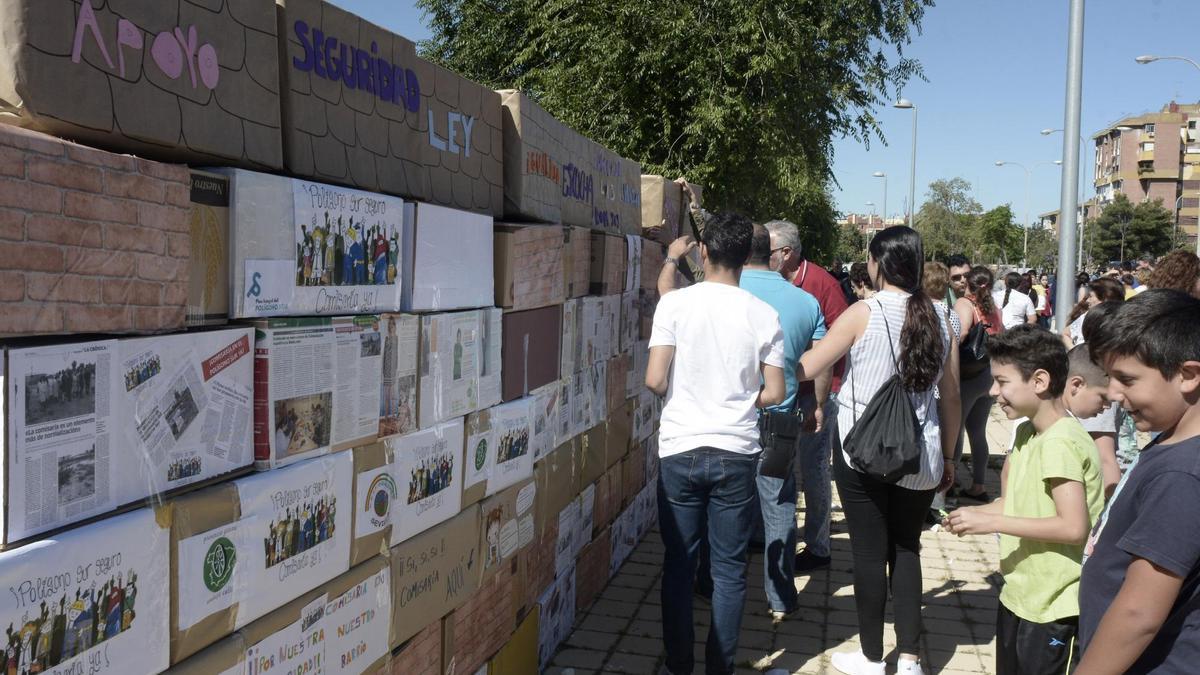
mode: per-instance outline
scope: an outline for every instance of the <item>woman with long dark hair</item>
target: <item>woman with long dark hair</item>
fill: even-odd
[[[972,487],[961,493],[963,497],[979,501],[990,501],[984,484],[989,453],[986,435],[986,425],[994,399],[989,394],[992,384],[990,360],[979,363],[963,364],[961,375],[961,401],[962,423],[972,454]],[[975,266],[967,275],[967,294],[956,302],[954,309],[963,327],[962,334],[964,341],[975,326],[979,323],[988,336],[1004,331],[1001,314],[992,297],[991,290],[994,280],[992,272],[985,266]],[[955,463],[962,457],[964,434],[960,432],[955,445]]]
[[[993,299],[1000,309],[1005,330],[1024,323],[1036,323],[1036,307],[1026,292],[1021,290],[1023,280],[1022,275],[1014,271],[1007,274],[1004,279],[1005,290],[994,294]]]
[[[1111,277],[1101,277],[1087,284],[1088,293],[1072,310],[1068,320],[1069,324],[1063,332],[1063,340],[1069,349],[1084,342],[1082,327],[1084,319],[1089,309],[1104,302],[1114,301],[1119,302],[1125,300],[1125,289],[1122,283]]]
[[[872,299],[853,304],[814,347],[800,358],[800,379],[811,379],[847,354],[846,371],[838,401],[834,454],[834,474],[849,528],[854,564],[854,586],[862,651],[833,655],[834,667],[852,675],[883,675],[883,629],[889,562],[899,656],[897,673],[907,675],[924,674],[917,658],[921,631],[921,588],[920,538],[923,522],[936,490],[954,481],[953,453],[960,421],[958,360],[946,310],[937,308],[922,288],[923,250],[920,235],[909,227],[897,226],[878,232],[869,245],[868,272],[878,293]],[[889,484],[854,469],[842,450],[842,443],[877,391],[897,372],[922,424],[923,449],[918,472]]]

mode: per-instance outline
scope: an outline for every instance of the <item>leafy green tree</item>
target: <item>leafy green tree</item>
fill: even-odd
[[[1088,232],[1089,249],[1095,257],[1103,261],[1114,260],[1128,260],[1144,254],[1160,255],[1171,249],[1174,221],[1172,213],[1162,206],[1162,200],[1146,201],[1134,204],[1123,194],[1118,193],[1113,202],[1107,205]]]
[[[982,209],[978,202],[971,196],[971,183],[960,177],[937,180],[930,184],[926,200],[914,218],[915,228],[922,236],[925,254],[928,259],[943,259],[952,254],[968,252],[969,234],[974,226],[977,215]]]
[[[994,208],[980,216],[966,234],[969,249],[972,253],[972,259],[983,262],[1007,264],[1019,261],[1022,257],[1024,245],[1024,234],[1014,221],[1011,206],[1006,204]]]
[[[523,89],[558,119],[623,155],[642,162],[645,172],[686,176],[706,186],[705,200],[719,208],[737,208],[758,219],[783,217],[800,224],[809,256],[833,255],[838,238],[829,196],[833,137],[850,136],[864,143],[883,137],[873,109],[894,97],[909,79],[922,76],[920,65],[901,51],[918,31],[929,0],[711,0],[701,3],[652,3],[624,0],[419,0],[434,37],[420,45],[425,56],[490,87]]]
[[[865,235],[857,226],[848,223],[838,226],[838,245],[833,256],[838,260],[849,263],[865,261],[865,252],[868,241]]]
[[[1058,241],[1053,231],[1047,228],[1030,228],[1028,243],[1028,266],[1043,270],[1056,268],[1058,257]]]

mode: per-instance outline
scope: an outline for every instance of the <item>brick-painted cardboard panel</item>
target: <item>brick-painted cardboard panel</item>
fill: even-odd
[[[190,173],[186,166],[157,163],[89,148],[26,129],[0,125],[0,309],[0,336],[93,332],[144,333],[177,330],[184,326],[191,272]]]
[[[414,43],[322,0],[279,0],[278,17],[282,51],[281,70],[285,166],[293,174],[372,191],[391,193],[431,203],[498,216],[503,212],[502,126],[500,95],[417,56]],[[325,42],[318,46],[313,37],[320,31]]]
[[[168,161],[228,164],[264,169],[278,169],[282,164],[277,38],[272,0],[202,3],[191,0],[132,2],[125,0],[8,0],[0,6],[0,97],[9,113],[0,120],[110,149]]]

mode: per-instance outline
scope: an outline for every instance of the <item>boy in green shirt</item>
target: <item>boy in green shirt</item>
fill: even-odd
[[[1069,673],[1074,654],[1079,611],[1078,594],[1083,547],[1091,526],[1100,513],[1104,499],[1099,458],[1095,444],[1077,420],[1069,414],[1062,399],[1068,378],[1068,360],[1064,344],[1052,334],[1033,325],[1021,325],[990,338],[989,345],[994,383],[991,392],[1009,419],[1029,418],[1017,430],[1015,443],[1001,473],[1001,497],[987,505],[956,509],[943,523],[955,535],[1000,533],[1001,572],[1005,580],[998,609],[996,674],[1001,675],[1047,675]]]

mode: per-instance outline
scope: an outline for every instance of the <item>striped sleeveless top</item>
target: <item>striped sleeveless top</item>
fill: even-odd
[[[867,327],[862,337],[852,345],[848,356],[843,384],[838,395],[838,434],[843,443],[858,416],[859,418],[877,391],[896,371],[893,352],[900,358],[900,338],[906,315],[909,294],[883,290],[866,302],[871,311]],[[896,485],[913,490],[934,489],[940,481],[943,471],[940,423],[934,384],[928,391],[909,394],[918,419],[923,425],[924,445],[919,472],[901,479]],[[947,331],[947,309],[941,303],[934,303],[935,314],[938,318],[943,345],[943,360],[951,339]],[[851,458],[843,452],[844,459],[849,467]],[[893,344],[888,346],[888,330]],[[940,380],[941,368],[934,382]]]

